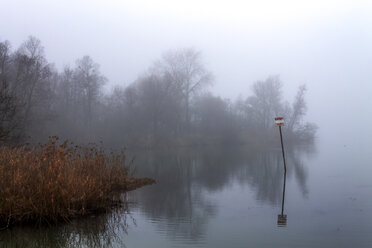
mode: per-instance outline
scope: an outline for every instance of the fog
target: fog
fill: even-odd
[[[310,1],[278,0],[187,0],[74,0],[0,0],[0,151],[4,151],[1,160],[4,186],[20,185],[20,192],[3,187],[9,196],[5,201],[14,200],[9,209],[28,201],[28,188],[20,184],[20,171],[6,169],[21,161],[26,169],[30,161],[38,166],[35,171],[49,172],[57,182],[80,170],[74,168],[75,160],[71,154],[79,156],[79,146],[88,147],[85,159],[98,152],[125,155],[128,160],[119,162],[127,165],[130,176],[155,179],[156,184],[122,194],[124,208],[110,208],[106,214],[99,214],[46,228],[27,228],[23,225],[3,231],[5,222],[0,227],[0,246],[33,246],[173,247],[274,247],[372,247],[371,153],[372,141],[372,0],[316,0]],[[65,190],[46,184],[45,176],[36,176],[32,173],[25,173],[27,180],[48,190],[45,194],[67,206]],[[82,174],[82,187],[92,191],[87,195],[108,196],[90,190],[95,182]],[[16,211],[4,209],[3,216],[8,228]],[[33,146],[43,159],[28,160],[26,155]],[[285,124],[279,128],[284,146],[273,118],[283,116]],[[66,174],[56,174],[59,168],[60,162],[66,165]],[[18,158],[13,160],[9,151],[20,151]],[[48,159],[49,153],[59,155],[54,159]],[[62,193],[55,197],[51,187]],[[48,146],[37,146],[50,140]],[[107,163],[119,163],[117,158]]]
[[[2,12],[0,19],[0,41],[9,40],[14,50],[31,35],[40,39],[45,49],[45,57],[61,71],[66,65],[73,65],[77,59],[89,54],[100,66],[101,73],[109,80],[104,89],[109,92],[113,85],[127,86],[133,82],[168,50],[192,47],[201,52],[205,66],[214,76],[214,83],[208,89],[221,97],[234,99],[251,94],[251,85],[258,80],[263,80],[271,75],[279,75],[283,85],[284,98],[292,102],[299,85],[306,84],[308,89],[306,96],[308,111],[306,119],[317,124],[319,128],[318,135],[335,144],[363,145],[371,138],[372,110],[370,106],[372,90],[370,66],[372,62],[372,28],[371,3],[367,1],[313,1],[309,2],[285,1],[143,1],[18,1],[0,0]]]

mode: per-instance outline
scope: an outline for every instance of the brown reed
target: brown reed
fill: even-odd
[[[53,224],[62,221],[66,221],[79,216],[106,210],[119,203],[120,195],[124,192],[148,184],[154,183],[153,179],[143,178],[136,179],[130,177],[129,170],[124,153],[106,155],[104,151],[92,145],[87,148],[82,148],[66,142],[57,146],[58,138],[52,137],[47,144],[30,149],[25,146],[16,148],[0,147],[0,224],[4,227],[8,227],[13,224],[34,223],[44,223]]]

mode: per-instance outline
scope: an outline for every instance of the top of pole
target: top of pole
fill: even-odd
[[[282,117],[275,117],[275,124],[278,126],[283,126],[284,124],[284,118]]]

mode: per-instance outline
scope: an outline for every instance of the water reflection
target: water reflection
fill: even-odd
[[[204,197],[202,190],[204,188],[198,178],[202,180],[204,172],[199,170],[203,167],[200,160],[195,157],[194,151],[183,151],[179,153],[150,152],[136,161],[139,175],[146,175],[157,179],[157,184],[132,194],[132,201],[140,202],[142,210],[150,219],[154,220],[159,231],[167,233],[169,237],[177,239],[181,237],[191,243],[197,242],[203,239],[206,229],[206,225],[209,218],[215,214],[215,207],[209,200]],[[207,180],[212,185],[214,185],[213,180]]]
[[[280,227],[282,227],[286,226],[287,222],[287,215],[284,214],[285,195],[286,185],[286,171],[284,171],[283,178],[283,188],[282,201],[281,210],[281,214],[278,215],[277,225]]]
[[[43,247],[125,247],[123,233],[126,233],[128,226],[134,222],[127,210],[119,209],[108,213],[95,216],[91,216],[55,227],[17,227],[0,232],[0,246],[5,248],[26,247],[36,248]]]
[[[241,198],[237,197],[239,202],[231,202],[244,209],[245,218],[249,221],[244,225],[252,225],[252,229],[256,229],[257,223],[261,221],[260,217],[249,215],[249,207],[254,204],[270,206],[275,210],[282,202],[282,210],[277,225],[286,225],[286,216],[284,212],[285,188],[287,182],[296,182],[303,197],[307,197],[308,193],[307,183],[308,177],[306,166],[301,162],[302,151],[287,149],[287,173],[283,176],[283,168],[281,150],[265,150],[248,147],[215,148],[188,149],[165,151],[132,152],[129,156],[136,155],[136,175],[156,178],[157,184],[139,189],[128,194],[128,201],[136,203],[129,206],[136,213],[140,213],[141,224],[155,227],[157,233],[172,243],[169,247],[174,247],[174,243],[194,247],[210,242],[207,238],[207,231],[214,225],[235,225],[239,220],[224,219],[220,222],[214,222],[220,215],[236,208],[224,209],[226,205],[231,206],[228,199],[231,194],[242,194]],[[74,221],[69,224],[48,229],[16,228],[0,233],[0,247],[125,247],[125,240],[129,245],[132,240],[126,235],[128,226],[135,226],[135,222],[131,217],[127,208],[109,213]],[[240,187],[249,192],[248,200],[245,191],[233,191]],[[138,226],[139,230],[143,230],[144,226]],[[149,247],[153,241],[149,240]]]
[[[136,158],[137,174],[152,177],[157,180],[157,184],[131,194],[132,200],[140,203],[140,210],[157,225],[157,230],[174,240],[182,240],[182,242],[197,243],[203,242],[209,221],[222,209],[217,209],[215,202],[210,196],[223,190],[230,185],[236,184],[245,185],[252,189],[258,201],[273,206],[278,206],[282,200],[284,209],[283,186],[286,180],[283,176],[283,164],[281,150],[261,150],[248,147],[242,148],[213,148],[194,150],[182,150],[163,152],[148,152]],[[303,197],[307,197],[308,192],[307,185],[307,171],[300,159],[301,151],[288,149],[287,173],[289,177],[294,177],[297,182]]]

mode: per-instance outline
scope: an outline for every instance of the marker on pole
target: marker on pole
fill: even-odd
[[[286,165],[284,149],[283,142],[281,126],[285,125],[284,124],[284,118],[282,117],[276,117],[275,120],[275,124],[279,127],[281,143],[282,151],[284,166],[284,170],[286,173]]]

